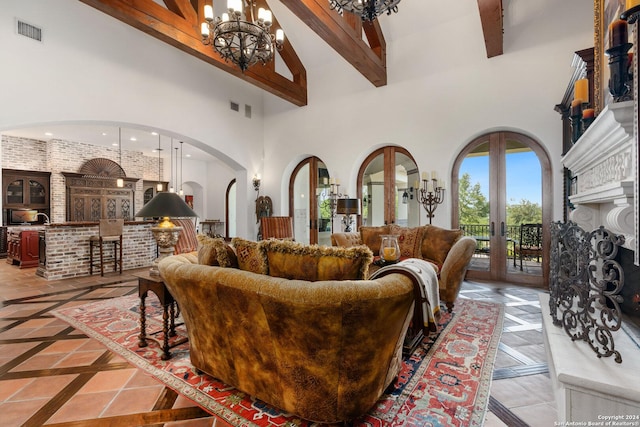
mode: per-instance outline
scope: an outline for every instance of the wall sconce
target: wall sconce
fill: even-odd
[[[261,182],[259,173],[258,175],[257,173],[256,175],[254,175],[252,182],[254,189],[257,192],[259,192]]]
[[[403,191],[402,198],[402,203],[407,205],[409,200],[413,200],[414,196],[413,195],[414,188],[412,187],[408,187],[410,188],[400,189],[400,191]]]
[[[434,213],[438,205],[442,203],[444,199],[444,192],[445,186],[444,181],[437,179],[436,172],[432,170],[430,180],[426,172],[422,173],[423,188],[417,189],[419,199],[418,199],[423,206],[427,213],[427,217],[429,218],[429,224],[431,224]]]

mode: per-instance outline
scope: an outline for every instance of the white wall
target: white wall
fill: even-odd
[[[270,4],[306,67],[309,105],[301,108],[281,100],[75,0],[2,0],[0,19],[0,50],[4,56],[0,74],[0,131],[40,123],[97,121],[144,126],[195,144],[217,156],[231,172],[207,166],[205,189],[206,195],[225,189],[231,176],[237,179],[237,207],[239,236],[255,237],[254,194],[250,181],[255,172],[262,174],[261,193],[273,197],[275,215],[288,212],[288,182],[291,170],[304,157],[315,154],[325,162],[332,177],[340,178],[346,194],[356,194],[355,179],[360,162],[375,148],[392,143],[409,149],[421,170],[435,170],[449,182],[454,159],[464,145],[480,134],[504,128],[528,134],[546,146],[554,167],[554,218],[561,218],[561,118],[552,108],[561,100],[573,70],[570,66],[574,51],[593,46],[593,2],[581,0],[513,0],[506,2],[505,55],[487,60],[476,1],[436,2],[417,1],[401,3],[399,14],[380,18],[387,44],[388,85],[377,89],[278,2]],[[43,44],[14,34],[14,17],[43,28]],[[449,226],[451,217],[449,196],[434,218],[435,225]],[[251,121],[229,110],[229,100],[254,107]],[[220,204],[206,196],[205,216],[215,216],[225,197],[220,193]],[[387,24],[394,19],[403,19],[402,31]],[[183,179],[202,182],[201,175]]]
[[[262,94],[260,90],[76,0],[3,0],[0,15],[0,51],[4,57],[0,69],[0,131],[28,125],[62,122],[104,122],[157,129],[163,134],[187,141],[215,155],[237,175],[238,181],[247,182],[246,174],[254,172],[261,164],[263,123]],[[249,193],[239,187],[238,198],[247,202],[238,204],[239,217],[247,217],[247,221],[238,223],[238,235],[253,235],[254,220],[248,218]],[[14,33],[15,17],[43,29],[43,42],[39,43]],[[229,109],[229,100],[253,106],[251,120]]]
[[[553,162],[554,176],[554,218],[562,218],[561,171],[561,120],[553,107],[561,101],[572,73],[571,62],[575,51],[593,46],[593,3],[580,0],[510,1],[505,8],[517,8],[519,18],[510,20],[516,28],[505,28],[505,54],[487,60],[476,0],[462,0],[454,2],[425,2],[424,10],[448,19],[436,26],[428,27],[429,14],[402,18],[410,20],[416,31],[403,38],[387,37],[388,86],[375,88],[335,53],[336,60],[308,71],[309,105],[304,108],[296,108],[270,95],[265,96],[265,180],[265,193],[274,195],[274,205],[287,213],[286,171],[291,171],[298,159],[315,154],[324,161],[333,177],[341,178],[346,193],[356,194],[356,174],[363,159],[376,148],[389,144],[403,146],[411,152],[421,171],[434,170],[450,184],[452,164],[460,150],[475,137],[492,130],[514,130],[531,136],[545,146]],[[433,224],[443,226],[451,224],[451,196],[447,192],[444,205],[438,208]],[[401,2],[398,14],[381,18],[381,25],[404,14]],[[303,62],[313,61],[313,52],[306,50],[300,53]],[[307,28],[304,37],[317,37]],[[421,224],[429,223],[423,210]],[[280,180],[282,169],[286,175]]]

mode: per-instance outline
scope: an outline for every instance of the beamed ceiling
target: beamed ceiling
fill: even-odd
[[[252,66],[243,74],[237,66],[226,62],[210,47],[201,42],[200,23],[204,21],[204,10],[205,0],[80,0],[80,1],[212,65],[298,106],[307,105],[307,87],[306,70],[291,43],[286,39],[282,50],[278,52],[291,77],[286,77],[275,70],[275,60],[263,66]],[[283,4],[376,87],[384,86],[387,82],[385,39],[378,21],[362,22],[358,17],[348,13],[340,14],[330,9],[328,0],[279,0]],[[477,0],[488,59],[503,53],[503,17],[502,0]],[[266,0],[255,0],[256,6],[268,8]],[[272,31],[281,28],[274,13]]]

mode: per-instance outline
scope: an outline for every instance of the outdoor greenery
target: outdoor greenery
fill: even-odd
[[[460,224],[478,224],[489,225],[489,201],[482,192],[480,183],[471,184],[471,178],[468,173],[464,173],[460,179],[459,184],[459,218]],[[512,226],[518,226],[522,223],[542,223],[542,210],[540,204],[529,201],[525,199],[521,199],[519,203],[508,203],[506,208],[507,212],[507,225]]]

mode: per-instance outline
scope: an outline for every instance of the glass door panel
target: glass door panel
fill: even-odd
[[[489,181],[490,175],[489,140],[482,142],[469,153],[463,160],[459,169],[458,182],[458,208],[459,227],[464,230],[465,234],[476,239],[476,251],[468,269],[482,271],[490,271],[491,267],[490,251],[491,247],[490,220],[490,207],[489,203],[490,191]]]
[[[509,274],[541,276],[542,271],[541,229],[542,223],[542,180],[540,163],[534,151],[525,145],[518,141],[506,139],[506,225],[507,241],[506,252],[507,270]]]
[[[333,223],[332,208],[331,201],[329,197],[330,189],[330,179],[327,167],[322,161],[318,160],[316,164],[317,175],[316,180],[316,188],[317,202],[316,206],[317,212],[317,244],[322,245],[331,246],[331,235],[334,224]]]
[[[310,244],[310,217],[309,190],[310,186],[309,177],[309,170],[310,166],[308,162],[298,169],[295,175],[291,190],[293,203],[292,208],[294,223],[294,233],[296,241],[305,244]]]
[[[412,158],[401,152],[396,152],[395,155],[395,223],[401,226],[412,227],[418,226],[420,221],[420,210],[421,206],[417,201],[416,196],[419,185],[419,175],[417,166]]]
[[[362,225],[371,226],[378,226],[386,224],[385,217],[385,190],[384,163],[384,153],[381,153],[368,163],[364,172],[362,183],[362,196],[363,204]]]
[[[43,205],[46,201],[46,195],[44,186],[40,182],[33,180],[29,180],[29,192],[30,204],[38,204]]]
[[[24,204],[24,180],[19,179],[11,182],[7,187],[7,199],[6,204]]]
[[[318,157],[309,157],[298,164],[291,176],[289,188],[289,199],[290,211],[289,215],[293,217],[294,225],[294,233],[296,241],[306,244],[312,244],[331,245],[330,237],[332,232],[332,209],[330,193],[330,179],[326,165]]]

